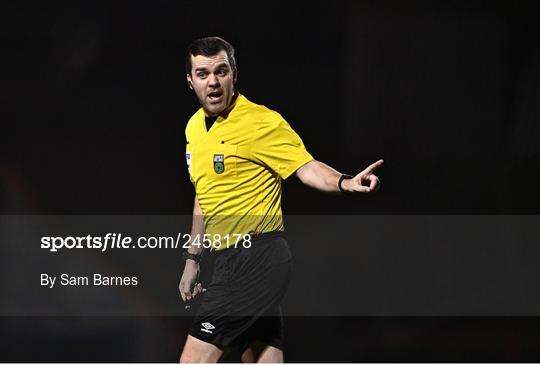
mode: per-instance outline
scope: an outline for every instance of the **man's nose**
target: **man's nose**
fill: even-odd
[[[219,78],[214,74],[210,74],[209,79],[209,86],[211,86],[216,87],[220,85],[219,80]]]

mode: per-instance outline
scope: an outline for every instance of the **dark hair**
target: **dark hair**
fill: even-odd
[[[206,37],[193,41],[188,47],[185,60],[186,70],[187,74],[191,74],[191,70],[192,66],[191,61],[191,56],[203,55],[204,56],[213,56],[217,54],[223,50],[226,52],[229,62],[233,71],[237,70],[236,69],[236,62],[234,56],[234,49],[230,43],[219,37]]]

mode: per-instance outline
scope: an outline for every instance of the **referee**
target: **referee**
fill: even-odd
[[[186,128],[186,156],[190,179],[194,185],[196,194],[194,204],[190,247],[185,254],[185,268],[178,288],[183,301],[188,302],[200,294],[201,305],[191,327],[180,358],[180,362],[217,362],[226,348],[235,347],[240,348],[242,362],[283,362],[283,321],[280,305],[290,279],[291,256],[287,243],[282,235],[284,228],[281,210],[281,181],[294,174],[306,185],[325,192],[360,193],[376,192],[380,183],[374,172],[384,161],[379,160],[355,176],[345,175],[314,159],[307,151],[301,139],[279,113],[252,102],[235,89],[238,74],[232,45],[218,37],[209,37],[196,40],[189,46],[186,58],[187,83],[196,95],[201,107],[190,119]],[[200,259],[205,246],[209,241],[216,256],[212,279],[208,287],[204,289],[198,281],[200,270]]]

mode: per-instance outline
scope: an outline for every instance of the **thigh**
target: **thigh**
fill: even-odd
[[[180,363],[216,363],[222,355],[223,351],[218,347],[213,344],[205,342],[192,336],[188,335],[187,339],[181,354],[180,359]]]
[[[283,352],[282,350],[275,347],[269,345],[264,348],[260,354],[256,359],[257,363],[283,363],[284,361],[283,356]]]
[[[242,353],[241,357],[241,361],[245,363],[283,363],[284,361],[283,350],[260,342],[256,342],[251,345]]]
[[[284,323],[280,307],[278,306],[270,309],[263,315],[257,318],[252,324],[236,341],[242,352],[250,347],[256,354],[260,354],[265,347],[270,346],[278,349],[283,350],[284,346]]]

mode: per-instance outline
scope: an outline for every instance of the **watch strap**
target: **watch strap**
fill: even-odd
[[[346,194],[350,194],[350,192],[343,189],[342,184],[343,180],[348,179],[352,179],[354,176],[346,174],[342,174],[339,179],[338,183],[338,187],[341,193]]]
[[[193,254],[186,251],[185,251],[183,255],[183,256],[185,260],[189,259],[193,260],[197,263],[199,263],[201,261],[202,257],[202,255],[198,254]]]

